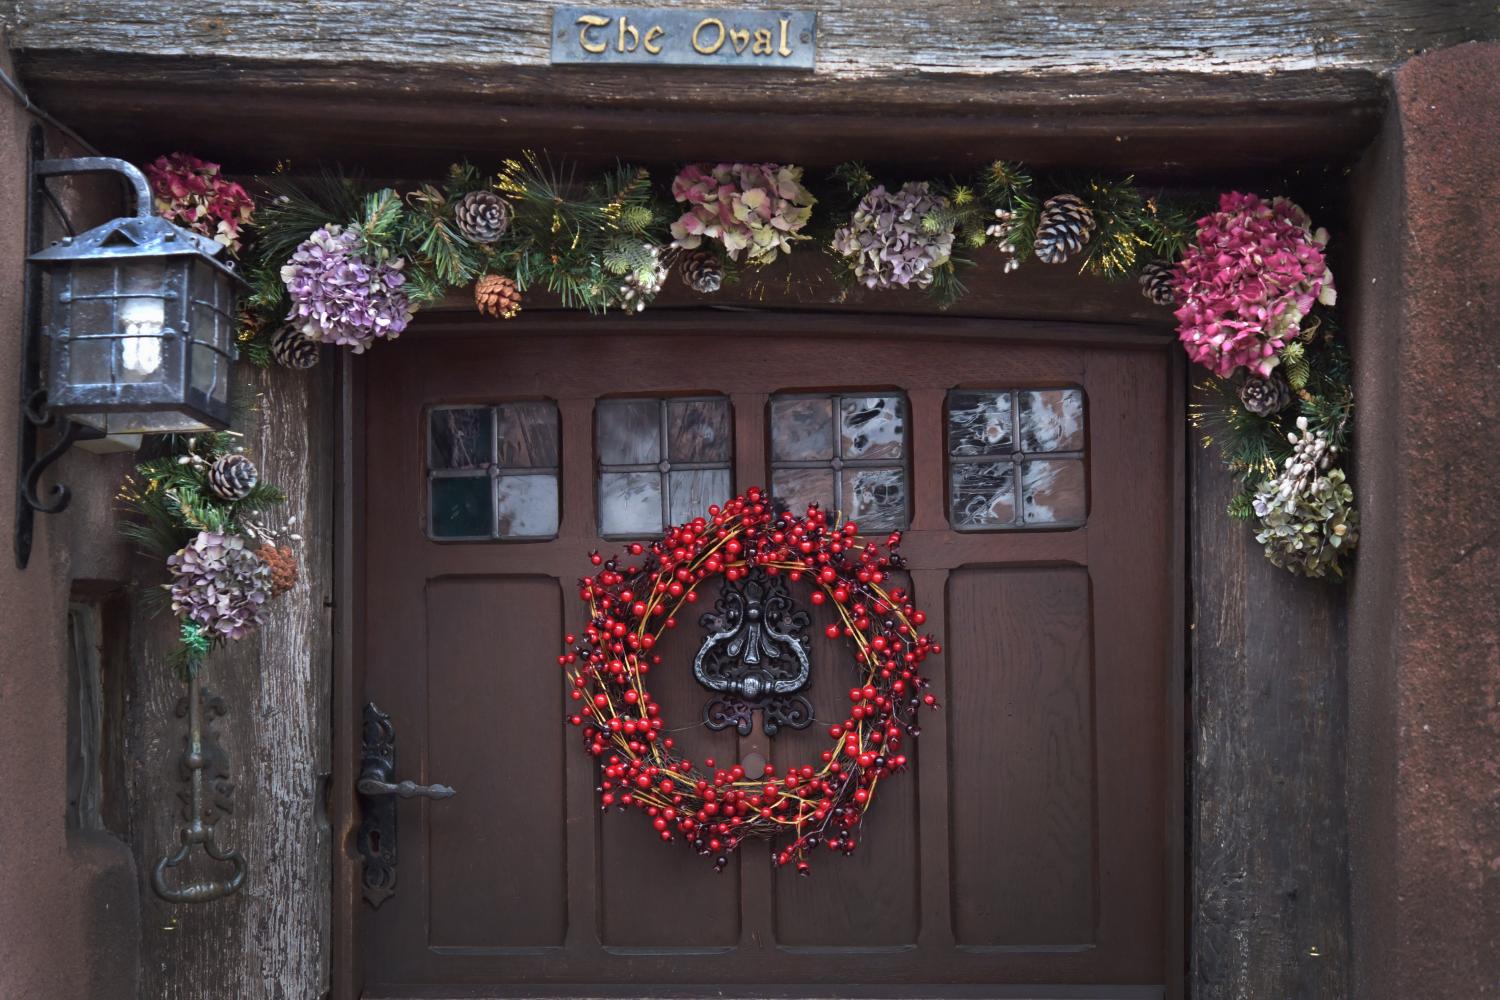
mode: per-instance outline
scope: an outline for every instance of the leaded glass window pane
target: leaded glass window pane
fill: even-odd
[[[525,401],[494,405],[440,406],[428,410],[428,524],[430,537],[441,540],[540,540],[556,537],[560,520],[559,479],[559,420],[556,404],[549,401]]]
[[[865,393],[837,394],[785,394],[771,397],[769,409],[772,493],[799,514],[814,502],[869,530],[905,529],[910,518],[907,399],[898,393]]]
[[[732,499],[733,423],[729,401],[724,397],[600,400],[595,410],[600,535],[613,538],[638,538],[661,533],[670,524],[679,524],[705,514],[709,505]]]
[[[949,517],[951,526],[958,531],[978,531],[1079,526],[1087,517],[1084,392],[1076,388],[1025,390],[954,390],[948,396],[947,423],[949,466]]]

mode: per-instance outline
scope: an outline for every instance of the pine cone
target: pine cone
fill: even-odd
[[[506,232],[510,223],[512,212],[510,204],[498,195],[485,189],[466,193],[455,206],[455,219],[462,236],[475,243],[488,244],[495,242]]]
[[[298,579],[298,563],[294,549],[285,545],[278,547],[273,542],[266,542],[256,551],[256,555],[270,568],[271,597],[277,597],[293,588]]]
[[[1247,377],[1238,390],[1239,398],[1246,409],[1257,416],[1270,417],[1283,411],[1292,402],[1292,392],[1287,382],[1279,377],[1274,376],[1266,378]]]
[[[685,254],[681,269],[684,283],[695,292],[709,294],[719,291],[722,285],[724,274],[723,263],[717,255],[709,250],[700,248]]]
[[[308,337],[300,330],[293,325],[287,324],[278,329],[271,339],[270,350],[273,358],[279,366],[294,369],[306,369],[316,366],[320,357],[319,342]]]
[[[481,313],[503,319],[512,319],[520,312],[522,297],[513,279],[502,275],[484,275],[477,280],[475,287],[475,298],[476,306]]]
[[[1173,265],[1163,260],[1153,260],[1144,265],[1139,277],[1139,281],[1144,297],[1157,305],[1170,306],[1174,304],[1175,298],[1171,283],[1174,270]]]
[[[208,474],[208,485],[214,494],[224,500],[235,501],[242,499],[255,487],[258,481],[258,471],[253,462],[242,454],[228,454],[217,459],[210,468]]]
[[[1087,203],[1075,195],[1062,194],[1050,198],[1044,205],[1039,218],[1033,250],[1036,256],[1042,262],[1052,264],[1063,263],[1086,246],[1098,224]]]

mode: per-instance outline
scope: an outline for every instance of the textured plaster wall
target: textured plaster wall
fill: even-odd
[[[1394,104],[1380,140],[1361,166],[1357,183],[1361,268],[1351,316],[1359,395],[1357,478],[1366,525],[1351,604],[1350,725],[1352,916],[1355,997],[1365,1000],[1500,997],[1500,491],[1500,93],[1500,45],[1474,43],[1415,58],[1394,73]]]
[[[74,506],[64,515],[40,518],[30,569],[17,571],[11,554],[22,287],[28,118],[0,91],[0,426],[0,522],[6,534],[0,561],[0,825],[0,998],[7,1000],[64,1000],[133,997],[139,935],[136,879],[127,846],[107,834],[70,831],[66,828],[67,718],[66,608],[72,579],[123,580],[122,547],[114,543],[112,499],[127,459],[75,453],[57,467],[57,475],[74,488]]]

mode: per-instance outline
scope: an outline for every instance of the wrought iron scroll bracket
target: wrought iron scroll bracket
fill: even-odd
[[[182,758],[182,765],[188,776],[187,821],[181,832],[181,844],[176,852],[159,859],[152,872],[151,881],[153,891],[164,900],[174,903],[203,903],[232,895],[244,886],[248,866],[239,851],[220,847],[217,842],[217,818],[224,804],[221,795],[212,803],[207,800],[205,771],[223,756],[205,741],[204,702],[209,701],[217,714],[223,714],[222,702],[205,697],[199,676],[195,673],[190,681],[186,707],[188,722],[187,748]],[[168,872],[188,859],[196,845],[210,858],[233,866],[228,878],[195,882],[173,887],[167,883]]]
[[[39,492],[41,475],[76,442],[105,437],[104,431],[65,419],[51,447],[37,455],[37,430],[57,426],[57,416],[49,411],[41,377],[43,269],[28,260],[23,291],[19,398],[21,413],[17,434],[17,498],[14,517],[13,549],[17,569],[26,569],[33,545],[35,513],[62,513],[69,505],[72,496],[66,485],[54,484],[44,499]],[[27,187],[27,256],[42,249],[44,227],[41,207],[45,200],[71,235],[72,225],[55,197],[46,187],[46,177],[105,172],[121,174],[130,185],[137,215],[148,216],[153,208],[149,184],[139,170],[124,160],[106,157],[45,160],[45,140],[40,125],[31,129]]]
[[[704,706],[704,724],[714,731],[734,726],[742,736],[750,735],[756,709],[762,710],[764,733],[773,737],[782,727],[805,729],[813,722],[813,706],[801,692],[810,684],[809,638],[803,634],[809,623],[809,615],[796,607],[781,578],[755,568],[747,577],[727,583],[713,610],[700,617],[700,625],[708,631],[694,662],[695,679],[714,694]]]

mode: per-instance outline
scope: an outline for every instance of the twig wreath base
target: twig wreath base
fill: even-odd
[[[918,670],[925,659],[942,651],[934,637],[918,632],[927,619],[901,588],[889,587],[890,572],[902,568],[899,533],[890,534],[884,549],[858,537],[857,524],[841,523],[814,505],[799,517],[761,490],[753,488],[649,544],[631,543],[627,561],[590,554],[598,573],[580,580],[580,598],[590,606],[590,619],[582,637],[569,635],[560,659],[579,710],[567,720],[582,729],[585,748],[600,763],[600,807],[643,811],[663,841],[682,840],[723,870],[730,854],[749,839],[774,840],[773,862],[809,872],[808,854],[819,848],[848,855],[856,849],[863,820],[882,781],[907,767],[906,742],[919,736],[918,711],[938,704]],[[810,602],[832,607],[839,619],[824,630],[828,640],[846,642],[853,651],[857,683],[850,689],[848,716],[826,730],[833,744],[814,762],[749,774],[738,764],[722,769],[709,757],[700,768],[680,754],[645,679],[663,664],[656,644],[698,600],[701,585],[721,575],[732,582],[756,568],[811,586]]]

